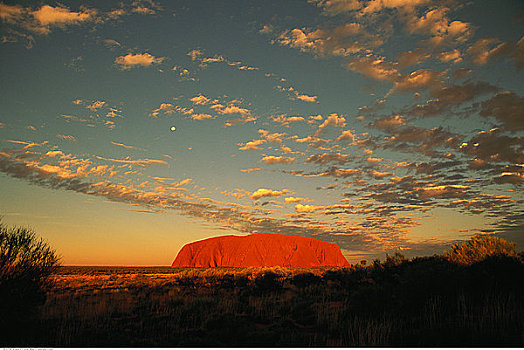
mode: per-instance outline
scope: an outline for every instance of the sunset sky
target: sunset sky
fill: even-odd
[[[492,233],[518,243],[517,249],[524,250],[523,196],[524,172],[524,4],[523,0],[451,0],[155,1],[59,1],[0,1],[0,211],[4,224],[30,226],[56,249],[65,265],[170,265],[182,245],[196,240],[227,234],[241,235],[265,232],[307,236],[338,244],[350,263],[399,251],[409,257],[441,253],[452,243],[479,232]]]

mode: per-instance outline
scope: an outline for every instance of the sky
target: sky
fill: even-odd
[[[214,236],[255,234],[265,232],[312,237],[338,244],[349,263],[383,258],[397,251],[409,257],[440,254],[453,244],[477,233],[492,234],[517,243],[518,250],[524,250],[523,195],[524,169],[524,3],[520,0],[491,1],[421,0],[156,1],[2,1],[0,7],[0,213],[5,224],[31,227],[54,247],[65,265],[170,265],[183,244]]]

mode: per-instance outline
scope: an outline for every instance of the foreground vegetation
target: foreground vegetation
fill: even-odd
[[[170,271],[164,268],[61,268],[54,277],[55,284],[33,327],[24,329],[23,336],[15,341],[16,345],[38,346],[303,346],[523,346],[523,304],[521,288],[524,274],[522,262],[518,258],[495,257],[470,265],[457,265],[441,257],[420,258],[409,261],[397,257],[369,266],[358,266],[350,268],[309,270],[277,268],[225,269],[179,269]]]
[[[524,283],[524,263],[511,249],[505,254],[485,254],[479,261],[478,254],[469,255],[468,247],[455,246],[445,255],[407,260],[400,253],[367,266],[358,265],[348,268],[314,268],[310,269],[270,268],[190,268],[184,269],[132,267],[61,267],[52,277],[52,287],[48,290],[46,302],[40,307],[38,317],[27,318],[25,326],[2,336],[1,346],[49,347],[184,346],[416,346],[524,346],[523,300],[521,288]],[[460,261],[453,261],[459,255]]]

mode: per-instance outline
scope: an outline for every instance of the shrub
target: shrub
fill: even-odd
[[[386,260],[383,264],[384,266],[389,267],[399,266],[400,265],[408,260],[404,255],[399,252],[395,252],[392,256],[386,254]]]
[[[45,288],[48,283],[48,276],[55,271],[59,265],[59,259],[50,246],[41,239],[38,239],[32,230],[20,227],[9,228],[0,221],[0,315],[0,326],[14,327],[19,323],[32,318],[37,313],[37,307],[45,301]]]
[[[273,272],[269,271],[255,278],[254,283],[258,290],[265,292],[276,291],[282,289],[283,282],[279,279],[279,275]]]
[[[507,242],[506,240],[494,236],[477,234],[468,240],[462,243],[457,243],[452,246],[449,252],[445,252],[445,257],[452,262],[463,265],[469,265],[481,261],[490,256],[498,256],[503,255],[517,257],[517,255],[515,251],[516,243]]]

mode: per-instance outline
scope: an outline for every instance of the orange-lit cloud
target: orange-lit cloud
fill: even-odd
[[[250,198],[256,200],[265,197],[278,197],[286,194],[291,192],[287,189],[279,190],[272,190],[263,188],[259,188],[254,192],[250,195]]]
[[[320,206],[310,205],[306,205],[298,204],[296,205],[295,206],[295,211],[298,213],[311,213],[316,212],[314,211],[324,208]]]
[[[240,146],[239,149],[240,150],[247,150],[251,151],[256,150],[260,150],[263,148],[259,147],[259,146],[266,143],[268,141],[264,140],[253,140],[255,141],[250,141],[245,144],[240,143],[236,145]]]
[[[130,54],[132,53],[126,55],[117,57],[115,60],[115,64],[119,65],[120,69],[124,70],[128,70],[135,67],[139,66],[144,67],[148,67],[155,64],[160,64],[166,57],[156,57],[148,53],[138,54]]]
[[[295,158],[293,157],[279,156],[264,156],[261,161],[265,163],[266,164],[290,164],[294,162],[295,160]]]

